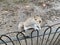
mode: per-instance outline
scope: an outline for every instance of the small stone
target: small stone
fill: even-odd
[[[10,27],[12,27],[11,25]]]

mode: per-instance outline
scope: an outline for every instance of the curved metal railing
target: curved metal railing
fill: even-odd
[[[42,28],[47,27],[42,34],[41,33],[40,35],[38,30],[34,30],[34,28],[31,33],[31,36],[25,36],[25,34],[23,34],[23,33],[18,31],[14,32],[12,32],[0,35],[0,44],[2,44],[9,45],[6,43],[12,43],[10,44],[15,45],[14,41],[18,41],[19,44],[22,45],[21,42],[23,39],[25,43],[23,44],[26,45],[34,45],[34,41],[36,41],[36,45],[60,45],[59,41],[60,43],[60,30],[58,29],[60,29],[59,25],[55,31],[53,31],[52,27],[60,24],[60,23],[56,24],[55,24],[51,26],[42,26]],[[14,38],[13,38],[7,35],[10,34],[14,34],[15,33],[16,34]],[[28,43],[27,39],[31,39],[29,40],[31,43],[32,44],[28,44]],[[5,41],[3,38],[3,37],[7,38]],[[36,35],[32,34],[35,32],[36,32]],[[19,36],[21,33],[22,37]],[[37,40],[33,40],[34,38]],[[49,32],[46,31],[50,30],[49,31]],[[46,40],[45,38],[46,36]],[[36,37],[37,38],[35,38],[35,37]],[[40,38],[41,38],[41,39],[40,40]]]

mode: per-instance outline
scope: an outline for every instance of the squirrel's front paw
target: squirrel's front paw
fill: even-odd
[[[37,30],[41,30],[41,27],[37,26],[33,29]]]

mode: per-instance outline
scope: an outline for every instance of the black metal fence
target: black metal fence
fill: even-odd
[[[0,44],[10,45],[8,43],[11,43],[11,45],[16,45],[15,41],[17,41],[18,43],[17,45],[60,45],[60,27],[59,26],[53,31],[52,27],[57,25],[60,25],[60,23],[51,26],[42,26],[42,28],[47,27],[44,31],[42,29],[43,33],[39,34],[40,32],[38,30],[35,30],[33,29],[31,33],[31,36],[26,36],[22,32],[16,31],[16,32],[10,32],[10,33],[6,33],[6,34],[0,35]],[[16,34],[15,37],[13,36],[11,37],[8,34]],[[34,32],[36,32],[36,35],[33,35]],[[20,33],[22,35],[22,37],[19,36]],[[21,40],[24,44],[21,43]],[[6,39],[3,39],[5,37]],[[12,37],[14,37],[13,39]],[[22,40],[24,40],[24,42]],[[35,41],[35,44],[34,44]],[[48,31],[49,30],[49,31]],[[35,38],[35,39],[34,38]],[[34,39],[34,40],[33,40]],[[29,43],[28,42],[29,42]]]

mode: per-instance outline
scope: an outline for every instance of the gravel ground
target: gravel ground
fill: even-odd
[[[52,25],[58,23],[60,23],[60,0],[34,0],[36,1],[32,0],[28,0],[30,1],[24,0],[26,1],[22,1],[16,0],[18,1],[14,0],[4,0],[6,1],[0,0],[0,34],[4,34],[10,32],[19,31],[17,27],[19,23],[20,22],[24,21],[30,17],[31,16],[38,15],[36,16],[41,16],[41,17],[43,21],[42,26],[47,25]]]
[[[60,22],[60,5],[59,4],[60,4],[60,2],[55,0],[55,1],[42,1],[42,2],[37,1],[35,2],[34,0],[33,2],[30,2],[29,3],[27,2],[27,3],[17,3],[18,1],[17,1],[15,3],[12,1],[9,0],[9,1],[7,0],[7,1],[2,1],[0,2],[0,34],[7,33],[7,32],[19,31],[17,27],[19,22],[25,21],[26,19],[29,18],[30,16],[34,16],[34,15],[41,16],[43,20],[43,22],[42,25],[44,26],[44,25],[53,25],[53,24],[58,23]],[[43,6],[43,4],[46,4],[46,6]],[[26,7],[26,6],[29,6],[29,7]],[[10,2],[9,1],[10,1]],[[37,3],[36,3],[37,2]]]

